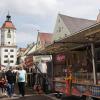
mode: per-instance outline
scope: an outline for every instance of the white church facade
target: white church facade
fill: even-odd
[[[0,65],[6,66],[7,67],[11,66],[15,66],[17,58],[17,53],[16,38],[16,29],[11,20],[11,16],[8,14],[6,17],[6,21],[4,23],[1,28],[1,32],[0,36],[1,40],[0,43],[1,41],[0,46]]]

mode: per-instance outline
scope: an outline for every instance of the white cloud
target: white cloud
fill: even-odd
[[[19,32],[15,34],[17,34],[16,40],[18,45],[18,46],[22,46],[23,47],[28,46],[26,45],[34,42],[36,42],[37,34],[38,33],[33,34],[35,33],[29,33]]]
[[[58,10],[62,13],[68,15],[79,17],[88,18],[92,18],[90,17],[94,18],[94,16],[96,16],[98,12],[98,10],[100,7],[100,0],[94,1],[96,0],[69,0],[71,1],[65,0],[60,0],[60,2],[58,4]],[[88,14],[92,13],[92,16]]]
[[[80,10],[81,11],[79,12],[84,11],[80,9],[82,8],[86,9],[86,7],[88,12],[88,7],[92,8],[93,7],[97,8],[98,9],[99,9],[100,3],[100,1],[98,0],[99,1],[91,0],[0,0],[0,9],[10,10],[12,12],[16,14],[23,14],[27,15],[27,14],[31,15],[35,15],[44,16],[48,14],[51,15],[49,14],[53,14],[57,12],[57,11],[61,11],[62,12],[66,10],[67,11],[71,11],[72,9],[72,12],[70,13],[76,12]]]
[[[56,2],[56,0],[1,0],[0,3],[2,6],[0,6],[0,8],[4,8],[5,10],[9,10],[14,13],[17,14],[25,14],[26,15],[27,14],[32,15],[36,15],[43,16],[47,14],[48,12],[48,14],[52,12],[55,8]]]

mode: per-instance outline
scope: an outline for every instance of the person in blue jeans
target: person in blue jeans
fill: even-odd
[[[18,72],[17,73],[17,77],[19,90],[19,94],[23,96],[24,98],[25,92],[25,84],[27,81],[27,77],[26,72],[23,68],[23,66],[20,66]]]
[[[14,92],[14,76],[12,71],[12,67],[9,67],[9,69],[6,73],[5,76],[7,83],[7,93],[9,97],[12,97]]]

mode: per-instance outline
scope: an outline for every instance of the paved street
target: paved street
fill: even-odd
[[[1,96],[0,94],[0,100],[79,100],[79,97],[72,96],[70,97],[64,97],[61,99],[56,98],[54,94],[47,94],[41,93],[43,94],[37,94],[37,92],[32,90],[32,88],[26,87],[25,91],[26,89],[26,93],[25,97],[21,97],[17,94],[19,94],[18,87],[18,86],[16,83],[15,88],[15,95],[11,98],[6,97],[8,96]]]
[[[15,92],[16,96],[15,94],[12,98],[8,98],[7,96],[0,96],[0,100],[60,100],[55,97],[50,95],[42,94],[38,94],[34,93],[34,91],[30,88],[26,87],[26,93],[25,97],[20,97],[18,94],[18,86],[16,84],[15,88]]]
[[[26,93],[25,97],[21,97],[17,94],[20,93],[18,91],[18,87],[16,84],[15,89],[15,95],[11,98],[6,97],[8,96],[0,96],[0,100],[80,100],[79,97],[72,96],[70,97],[64,97],[61,99],[56,98],[54,94],[37,94],[34,90],[33,92],[32,88],[26,87],[25,91],[26,89]]]
[[[0,100],[58,100],[58,99],[44,95],[36,95],[32,94],[34,95],[26,95],[25,97],[21,97],[17,96],[11,98],[5,97],[1,97]]]
[[[30,94],[32,95],[25,95],[25,97],[20,97],[17,95],[11,98],[10,98],[3,96],[5,97],[0,97],[0,100],[80,100],[80,98],[78,97],[73,96],[69,97],[65,97],[61,99],[57,99],[56,97],[43,94],[39,95],[35,94]]]
[[[35,91],[34,91],[30,88],[26,87],[26,93],[25,97],[20,97],[18,94],[18,88],[16,84],[15,88],[15,92],[16,96],[15,94],[12,98],[8,98],[7,96],[0,96],[0,100],[62,100],[57,98],[54,96],[54,94],[36,94]],[[77,97],[74,96],[70,97],[65,97],[61,99],[64,100],[75,100],[73,99],[78,100],[80,99]]]

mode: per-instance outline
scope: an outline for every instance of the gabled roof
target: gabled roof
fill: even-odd
[[[78,32],[78,31],[83,29],[96,23],[96,21],[95,20],[91,20],[79,18],[72,17],[60,14],[59,15],[68,29],[71,33],[73,33]]]
[[[2,29],[3,28],[7,28],[16,29],[12,22],[13,21],[5,21],[1,28]]]
[[[52,33],[49,33],[39,32],[38,36],[40,39],[40,41],[49,42],[51,43],[52,41]]]

